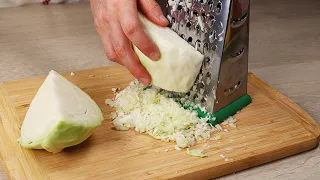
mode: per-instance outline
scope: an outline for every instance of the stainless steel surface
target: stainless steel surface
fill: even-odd
[[[163,10],[170,22],[171,29],[178,33],[183,38],[205,55],[205,59],[198,77],[193,87],[188,94],[178,94],[185,97],[195,103],[205,107],[207,111],[214,113],[240,97],[246,93],[247,87],[248,59],[249,23],[249,0],[172,0],[164,1],[158,0]]]

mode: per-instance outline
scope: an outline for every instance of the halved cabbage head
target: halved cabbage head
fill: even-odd
[[[56,153],[61,151],[67,147],[79,144],[88,138],[92,133],[94,129],[100,125],[103,120],[103,116],[101,111],[97,104],[91,99],[91,97],[84,92],[78,87],[66,79],[55,71],[51,71],[39,89],[32,102],[28,110],[22,125],[21,132],[21,136],[18,141],[24,148],[39,149],[44,149],[50,152]]]
[[[167,27],[161,27],[155,24],[147,19],[143,15],[139,14],[140,19],[144,30],[151,40],[156,44],[159,49],[161,54],[161,58],[157,61],[153,61],[146,56],[135,46],[133,46],[135,52],[140,60],[141,64],[147,69],[150,74],[152,78],[152,85],[156,86],[169,91],[180,92],[188,92],[193,85],[199,73],[204,57],[203,55],[177,34],[174,31]]]

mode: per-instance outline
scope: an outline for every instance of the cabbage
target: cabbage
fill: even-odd
[[[132,47],[140,60],[141,64],[147,69],[150,74],[152,78],[152,85],[159,87],[168,91],[181,92],[188,92],[194,84],[195,81],[199,73],[204,57],[203,55],[168,27],[161,27],[156,25],[140,14],[139,16],[142,23],[143,28],[146,33],[157,46],[159,48],[161,55],[160,59],[157,61],[153,61],[146,56],[135,46]]]
[[[191,156],[200,157],[207,157],[207,155],[202,151],[204,150],[197,149],[193,149],[191,150],[187,149],[187,154]]]
[[[21,136],[18,140],[22,147],[34,149],[44,149],[50,152],[56,153],[61,151],[67,147],[76,145],[84,141],[92,134],[93,130],[99,126],[103,120],[102,112],[94,101],[84,92],[55,71],[51,71],[39,89],[30,106],[24,119],[21,130]]]
[[[128,87],[116,94],[114,101],[109,99],[105,102],[116,109],[116,116],[113,120],[113,124],[117,130],[126,130],[133,129],[138,132],[148,134],[155,138],[166,142],[175,141],[178,148],[184,148],[192,146],[196,144],[196,142],[205,142],[211,138],[211,133],[217,130],[216,128],[210,126],[207,122],[208,119],[198,117],[197,113],[193,111],[184,109],[182,106],[171,98],[168,98],[168,94],[167,94],[156,87],[152,87],[144,90],[144,86],[136,80],[132,81]]]

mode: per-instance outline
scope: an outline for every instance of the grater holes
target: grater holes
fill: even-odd
[[[199,74],[203,75],[203,68],[200,68],[200,70]]]
[[[211,73],[209,72],[207,72],[206,76],[207,78],[211,78]]]
[[[218,16],[221,12],[222,8],[222,3],[219,1],[216,6],[215,8],[215,12]]]
[[[187,22],[186,27],[190,28],[192,24],[189,22]]]
[[[192,43],[193,39],[194,38],[190,37],[186,40],[190,43]]]
[[[210,68],[211,61],[209,57],[205,57],[204,61],[203,68],[205,72],[209,71],[209,66]],[[206,77],[203,79],[207,79],[207,74]]]
[[[210,8],[211,12],[214,8],[214,4],[213,0],[208,0],[208,4]]]
[[[217,31],[212,31],[209,36],[209,42],[212,43],[215,41],[217,33],[215,32]]]
[[[214,15],[210,15],[209,17],[212,22],[214,20],[215,22],[215,16]]]
[[[206,102],[206,99],[204,98],[202,98],[201,101],[202,104]]]
[[[204,12],[202,12],[201,15],[203,18],[204,20],[206,17],[206,13]]]
[[[189,15],[190,14],[190,10],[191,9],[187,8],[187,12],[185,12]]]
[[[214,5],[212,4],[210,5],[209,6],[211,11],[214,10]]]
[[[206,84],[209,85],[211,81],[211,73],[209,72],[207,72],[206,77]]]
[[[200,31],[201,29],[200,25],[197,25],[196,28],[197,31]]]
[[[180,5],[179,4],[177,8],[180,12],[182,10],[182,6]]]
[[[198,40],[196,40],[195,44],[196,48],[200,48],[201,46],[201,42],[198,38]]]
[[[205,60],[206,63],[210,63],[211,61],[212,60],[208,57],[206,57]]]
[[[185,39],[185,35],[183,34],[181,34],[180,37],[184,39]]]
[[[194,10],[193,13],[193,15],[198,16],[198,14],[197,10]]]
[[[175,18],[173,16],[169,22],[168,28],[169,26],[169,28],[173,27],[173,26],[176,22]]]
[[[171,18],[171,23],[175,23],[176,21],[174,17]]]
[[[236,91],[240,86],[242,83],[241,81],[238,81],[235,85],[228,89],[225,89],[224,92],[225,96],[228,96],[234,93],[235,91],[236,93]]]
[[[196,94],[194,94],[193,99],[197,99],[198,97],[198,95]]]
[[[214,15],[210,15],[209,17],[210,23],[209,22],[210,27],[212,27],[216,20]]]
[[[202,89],[206,86],[205,85],[202,81],[199,83],[198,84],[198,88]]]
[[[218,50],[218,49],[217,45],[213,45],[215,46],[212,46],[212,51],[217,52]]]
[[[209,46],[207,42],[205,42],[203,46],[204,50],[204,51],[208,51],[209,50]]]

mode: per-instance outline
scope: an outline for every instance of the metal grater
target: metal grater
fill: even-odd
[[[249,14],[250,0],[157,0],[170,22],[169,27],[205,55],[205,58],[201,70],[193,87],[187,94],[176,94],[204,107],[209,112],[214,113],[225,107],[234,101],[243,96],[247,93],[248,56],[249,26]]]

